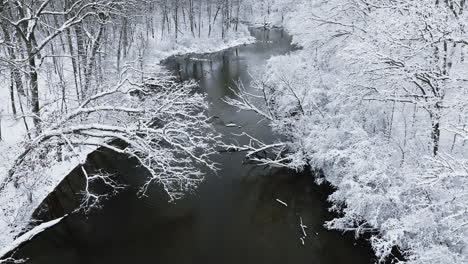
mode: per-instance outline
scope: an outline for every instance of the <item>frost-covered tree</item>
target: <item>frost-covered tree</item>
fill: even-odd
[[[33,118],[36,129],[40,132],[41,115],[40,115],[39,86],[39,73],[41,65],[41,60],[48,54],[44,54],[44,50],[48,47],[53,49],[52,42],[64,32],[83,22],[86,18],[94,16],[102,20],[118,3],[103,0],[94,2],[81,0],[75,1],[68,6],[63,6],[63,3],[49,0],[42,1],[3,1],[0,3],[2,14],[1,19],[3,27],[4,38],[8,41],[11,41],[11,33],[18,37],[18,52],[9,48],[9,57],[12,67],[19,67],[14,64],[24,63],[24,66],[20,65],[27,73],[30,95],[32,113],[35,117]],[[14,70],[13,75],[15,80],[19,83],[17,74]],[[8,27],[13,30],[10,34]]]
[[[75,109],[63,116],[55,116],[43,122],[47,125],[43,132],[24,145],[24,149],[17,157],[6,181],[2,182],[2,189],[11,183],[20,188],[29,183],[48,179],[38,171],[41,167],[34,164],[39,160],[47,163],[57,155],[65,155],[56,148],[62,146],[72,158],[79,157],[80,149],[86,146],[105,148],[135,158],[150,172],[151,176],[144,188],[153,182],[161,183],[172,199],[179,198],[183,191],[191,189],[204,177],[195,164],[203,165],[215,171],[215,164],[208,159],[214,154],[218,137],[212,131],[204,111],[206,103],[202,94],[194,94],[195,83],[178,83],[171,77],[160,76],[148,79],[141,83],[132,82],[128,69],[123,72],[119,81],[105,90],[86,99]],[[137,93],[149,96],[143,100],[133,95]]]

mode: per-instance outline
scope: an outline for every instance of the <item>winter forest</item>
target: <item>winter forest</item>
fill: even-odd
[[[331,263],[365,263],[468,264],[468,2],[462,0],[33,0],[0,0],[0,263]]]

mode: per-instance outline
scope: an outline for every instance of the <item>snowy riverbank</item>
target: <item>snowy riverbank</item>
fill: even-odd
[[[465,59],[459,60],[456,48],[452,50],[451,72],[440,73],[449,81],[445,83],[438,77],[423,75],[438,70],[430,67],[439,59],[428,47],[438,51],[440,47],[426,39],[418,39],[420,19],[432,18],[433,13],[442,13],[448,17],[450,12],[439,6],[431,7],[431,15],[418,17],[413,13],[383,8],[365,12],[352,1],[329,1],[322,4],[306,2],[288,5],[283,25],[303,49],[288,55],[272,58],[267,65],[267,73],[260,78],[270,103],[275,108],[263,111],[272,121],[272,128],[289,139],[284,143],[292,153],[283,159],[289,167],[301,169],[309,165],[325,175],[316,181],[327,181],[337,189],[328,199],[334,204],[331,209],[341,215],[325,225],[331,229],[353,232],[357,235],[372,234],[371,243],[379,260],[392,259],[395,248],[402,251],[407,263],[466,263],[468,256],[467,192],[468,164],[466,145],[466,80],[459,79],[460,73],[466,74],[467,66]],[[424,85],[432,86],[436,81],[438,89],[444,90],[441,98]],[[394,42],[403,35],[411,40],[411,44]],[[401,20],[386,24],[389,17],[397,17]],[[433,20],[428,19],[426,30],[432,28]],[[418,4],[407,4],[415,10],[419,10]],[[455,17],[452,25],[460,25]],[[280,3],[277,10],[286,10]],[[455,29],[453,39],[459,38]]]

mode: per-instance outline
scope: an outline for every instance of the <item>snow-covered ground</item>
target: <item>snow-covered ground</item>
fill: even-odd
[[[239,32],[229,32],[228,36],[224,39],[219,37],[219,32],[214,32],[211,37],[194,38],[187,34],[180,37],[177,42],[173,39],[166,39],[162,41],[158,39],[153,43],[149,44],[153,47],[148,52],[147,58],[152,61],[157,60],[161,61],[171,56],[176,55],[195,53],[211,53],[240,45],[252,43],[256,40],[250,35],[247,27],[243,25],[239,27]]]
[[[35,227],[29,231],[25,233],[19,237],[12,243],[7,246],[2,248],[0,251],[0,259],[4,256],[10,252],[14,250],[22,244],[32,239],[37,235],[41,233],[51,227],[61,222],[66,216],[63,216],[63,217],[50,221],[41,224]],[[1,259],[0,263],[3,263]]]
[[[16,188],[10,183],[0,194],[0,258],[5,254],[25,240],[26,235],[28,240],[42,230],[44,226],[40,226],[24,236],[18,237],[18,235],[30,229],[34,224],[31,218],[33,212],[64,178],[92,152],[95,148],[83,148],[77,157],[53,164],[48,164],[43,173],[49,176],[29,186]],[[215,29],[211,37],[192,38],[190,34],[181,34],[177,42],[169,37],[163,41],[157,38],[146,44],[144,58],[143,57],[145,68],[162,67],[158,64],[169,56],[192,53],[207,53],[214,52],[240,45],[252,43],[256,40],[251,36],[246,26],[241,25],[238,32],[230,32],[223,40]],[[14,159],[19,153],[24,143],[28,141],[23,119],[14,119],[9,101],[8,84],[2,83],[0,90],[0,104],[2,141],[0,141],[0,183],[6,177]],[[46,104],[45,98],[54,100],[46,91],[41,91],[41,103]],[[46,74],[41,74],[41,83],[46,82]],[[60,221],[59,220],[47,224],[47,228]],[[33,127],[32,121],[27,119],[29,127]]]

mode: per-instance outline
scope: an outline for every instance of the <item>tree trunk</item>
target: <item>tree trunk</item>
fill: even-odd
[[[177,43],[178,37],[179,27],[178,14],[179,4],[179,0],[175,0],[174,5],[174,15],[175,31],[175,40]]]
[[[72,33],[70,28],[67,28],[65,32],[66,36],[67,43],[71,58],[73,73],[74,77],[75,89],[78,103],[80,103],[80,93],[79,80],[79,76],[77,58],[77,54],[75,54],[72,38]],[[68,9],[71,3],[67,0],[65,3],[65,8],[63,9]],[[65,15],[65,19],[69,18]]]
[[[11,102],[12,110],[13,115],[16,116],[17,114],[16,106],[15,102],[14,91],[14,78],[13,73],[11,73],[10,78],[11,79],[10,82],[10,98]]]
[[[193,0],[189,0],[189,17],[190,29],[193,37],[195,37],[194,19],[194,7]]]
[[[437,156],[439,151],[440,132],[440,123],[441,122],[437,121],[433,123],[432,128],[432,132],[433,148],[433,152],[434,156]]]
[[[77,25],[75,28],[77,55],[78,60],[77,61],[78,79],[80,86],[81,91],[80,91],[82,95],[81,94],[82,99],[84,97],[83,92],[83,85],[82,74],[83,70],[82,70],[85,64],[86,60],[86,54],[84,36],[82,25]]]
[[[39,96],[39,83],[34,52],[32,40],[27,40],[25,44],[27,49],[29,73],[30,84],[31,100],[31,110],[34,116],[33,118],[36,131],[37,135],[41,133],[40,107]]]
[[[89,93],[91,83],[93,66],[95,62],[96,58],[96,55],[101,45],[101,42],[105,27],[105,23],[101,23],[100,26],[98,33],[95,39],[92,44],[91,48],[91,52],[86,65],[85,70],[85,79],[84,96],[89,96],[88,91]]]
[[[14,48],[15,44],[13,43],[13,39],[8,29],[8,27],[3,20],[0,23],[0,25],[2,30],[4,41],[9,45],[7,49],[8,53],[9,56],[12,62],[16,61],[17,57]],[[19,69],[14,66],[12,67],[11,68],[11,74],[14,81],[20,94],[25,95],[25,93],[20,72]],[[3,13],[4,9],[3,8],[3,2],[0,2],[0,13]]]
[[[198,22],[198,37],[201,38],[202,19],[202,14],[203,0],[199,0],[199,5]]]

